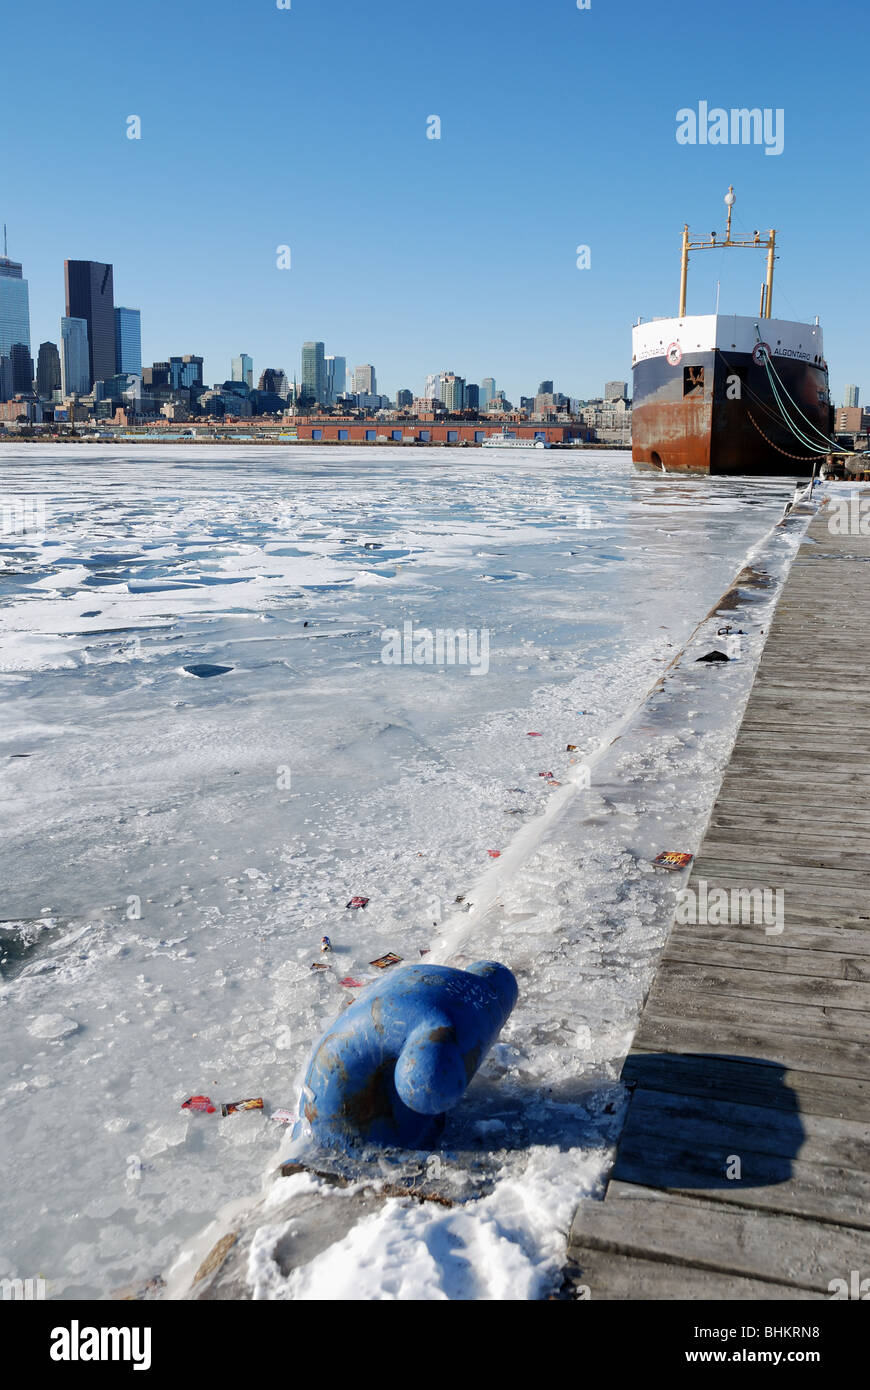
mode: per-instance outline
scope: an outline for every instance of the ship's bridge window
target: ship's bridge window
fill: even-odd
[[[683,373],[683,397],[704,393],[704,366],[684,366]]]

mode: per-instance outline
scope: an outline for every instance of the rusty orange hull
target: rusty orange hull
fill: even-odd
[[[831,435],[833,420],[826,364],[819,354],[811,361],[773,356],[776,386],[794,429],[784,419],[764,363],[751,352],[720,351],[684,352],[672,343],[668,355],[655,355],[635,362],[632,419],[632,456],[635,462],[663,470],[729,475],[769,475],[802,476],[811,471],[815,460],[824,456],[824,438]],[[818,445],[821,454],[809,445]]]

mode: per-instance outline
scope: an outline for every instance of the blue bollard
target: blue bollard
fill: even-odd
[[[457,1104],[514,1007],[518,991],[514,975],[501,964],[483,961],[464,969],[424,964],[395,968],[347,1009],[321,1038],[308,1065],[294,1136],[303,1134],[306,1121],[316,1142],[346,1148],[365,1144],[415,1149],[430,1147],[440,1134],[446,1112]]]

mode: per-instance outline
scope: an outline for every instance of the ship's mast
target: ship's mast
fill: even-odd
[[[687,282],[689,251],[722,247],[766,247],[768,252],[766,282],[762,289],[760,317],[771,318],[776,230],[770,228],[766,242],[761,240],[760,233],[756,230],[752,240],[733,240],[731,236],[732,210],[736,200],[732,185],[724,199],[727,209],[727,220],[724,240],[717,240],[717,233],[712,231],[708,240],[694,242],[690,241],[688,224],[684,224],[682,239],[679,313],[678,317],[682,318],[686,316]]]

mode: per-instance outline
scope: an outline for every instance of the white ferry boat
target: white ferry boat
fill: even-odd
[[[503,429],[500,433],[489,436],[482,444],[481,448],[496,448],[543,449],[551,447],[548,441],[537,439],[521,439],[508,434]]]

